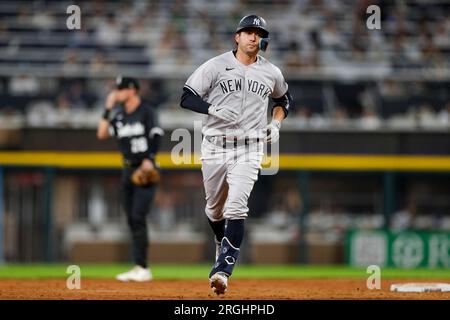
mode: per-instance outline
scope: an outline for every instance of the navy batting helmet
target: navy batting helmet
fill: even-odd
[[[237,27],[236,32],[237,33],[238,33],[244,29],[249,28],[257,28],[263,31],[263,37],[261,38],[259,46],[262,51],[265,51],[267,48],[269,40],[269,32],[268,30],[266,21],[261,17],[256,15],[247,15],[241,19]]]

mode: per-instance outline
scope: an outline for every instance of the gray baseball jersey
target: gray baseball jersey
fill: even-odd
[[[196,69],[184,86],[193,91],[208,103],[215,105],[227,105],[238,110],[239,116],[235,122],[230,123],[209,115],[203,125],[202,133],[206,136],[231,135],[240,137],[250,130],[258,131],[265,128],[267,124],[267,112],[269,97],[278,98],[287,92],[288,86],[279,68],[260,55],[257,56],[257,61],[247,66],[243,64],[235,57],[233,52],[229,51],[209,60]]]

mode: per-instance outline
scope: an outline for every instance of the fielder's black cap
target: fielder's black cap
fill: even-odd
[[[133,88],[137,90],[140,88],[138,80],[134,78],[118,76],[116,79],[116,88],[120,90],[121,89],[131,89]]]

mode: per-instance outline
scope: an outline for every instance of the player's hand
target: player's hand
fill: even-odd
[[[275,119],[273,119],[271,123],[268,125],[267,125],[265,129],[266,135],[265,139],[266,143],[276,143],[279,139],[280,136],[279,131],[281,126],[281,122]]]
[[[233,122],[237,120],[239,114],[232,107],[225,105],[211,105],[208,109],[209,114],[214,116],[227,122]]]
[[[140,166],[142,170],[148,172],[154,169],[154,166],[152,161],[148,159],[144,159],[141,164]]]
[[[118,90],[112,90],[108,95],[106,99],[106,103],[105,104],[106,109],[111,110],[115,104],[116,103],[117,91]]]
[[[145,159],[137,169],[132,173],[131,177],[131,181],[134,185],[142,187],[147,187],[159,183],[161,178],[160,176],[159,169],[155,166],[151,160]]]

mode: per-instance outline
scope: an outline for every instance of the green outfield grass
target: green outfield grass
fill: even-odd
[[[343,266],[308,266],[286,265],[240,265],[236,267],[233,278],[250,279],[260,278],[269,279],[310,279],[331,278],[335,279],[344,278],[368,278],[365,268],[354,268]],[[0,266],[0,279],[22,279],[45,278],[67,278],[68,274],[66,273],[67,267],[71,264],[6,264]],[[210,271],[210,265],[179,265],[153,264],[152,270],[155,279],[205,279]],[[450,269],[418,269],[406,270],[387,268],[381,269],[382,279],[397,278],[443,279],[447,278],[450,279]],[[98,265],[88,264],[80,264],[82,278],[113,278],[116,274],[127,270],[131,265],[117,264]]]

